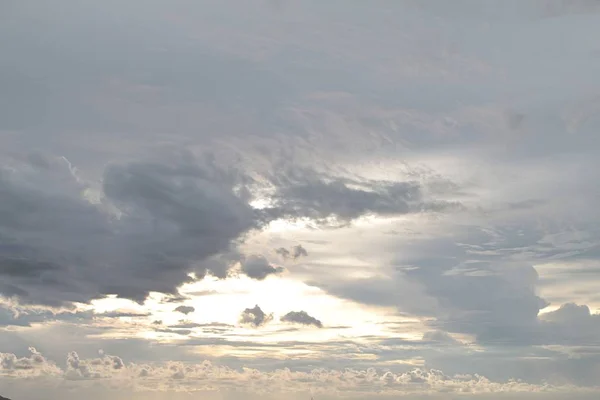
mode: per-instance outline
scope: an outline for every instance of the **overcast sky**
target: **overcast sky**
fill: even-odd
[[[0,394],[15,400],[55,399],[274,399],[458,399],[597,399],[600,391],[600,132],[600,3],[596,0],[238,0],[179,0],[29,1],[0,0]]]

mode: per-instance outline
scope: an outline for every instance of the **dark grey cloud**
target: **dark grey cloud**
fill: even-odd
[[[290,258],[295,260],[301,257],[306,257],[308,256],[308,252],[301,244],[293,246],[293,247],[289,250],[283,247],[281,247],[275,250],[276,253],[285,259],[289,259]]]
[[[279,274],[285,270],[281,267],[274,266],[263,256],[257,255],[253,255],[248,257],[242,261],[241,268],[242,272],[246,274],[250,278],[258,280],[263,280],[270,275],[274,275]]]
[[[349,221],[369,213],[387,215],[408,213],[411,209],[411,204],[420,200],[421,194],[419,185],[415,183],[366,184],[361,187],[352,187],[349,183],[336,179],[329,181],[319,177],[312,178],[308,175],[289,175],[284,179],[280,179],[278,193],[276,198],[281,211],[289,216],[306,217],[318,220],[334,217],[342,221]]]
[[[311,325],[320,328],[324,327],[323,326],[322,322],[316,318],[311,316],[305,311],[291,311],[281,317],[280,321],[285,322],[298,324],[305,325]]]
[[[306,177],[287,174],[272,179],[277,188],[275,208],[255,211],[248,203],[248,198],[239,195],[248,180],[236,171],[217,166],[211,157],[196,158],[188,152],[165,152],[154,161],[109,165],[104,172],[102,185],[99,189],[81,179],[72,165],[64,158],[35,158],[36,162],[22,162],[15,168],[4,168],[0,176],[0,235],[2,239],[0,292],[6,296],[16,296],[24,302],[58,305],[74,302],[85,302],[111,294],[141,302],[152,291],[178,296],[177,286],[190,281],[192,272],[201,278],[208,272],[224,278],[232,264],[240,258],[231,246],[247,233],[272,219],[306,217],[321,220],[332,217],[345,222],[369,213],[386,215],[421,210],[432,205],[423,201],[418,183],[366,182],[361,189],[350,186],[357,184],[338,180],[327,182],[307,171]],[[249,257],[242,264],[242,271],[257,280],[282,271],[259,257]],[[295,258],[307,255],[306,250],[299,244],[289,254]],[[80,194],[95,191],[99,200],[91,201]]]
[[[244,325],[248,325],[256,328],[264,325],[273,320],[273,314],[267,314],[256,304],[254,308],[246,308],[241,314],[239,319],[240,323]]]
[[[178,306],[178,307],[174,309],[174,311],[185,314],[186,315],[195,311],[195,308],[191,306],[187,306],[181,305],[183,306]]]
[[[450,210],[460,210],[464,207],[457,202],[430,199],[426,196],[420,183],[416,181],[399,182],[395,181],[355,180],[341,178],[318,173],[307,169],[299,170],[292,169],[280,173],[272,179],[277,190],[274,196],[275,207],[266,211],[267,215],[290,218],[310,218],[316,221],[327,222],[328,218],[336,220],[340,223],[346,223],[365,215],[392,216],[425,211],[438,212]],[[302,248],[297,249],[302,255]]]
[[[84,198],[81,193],[92,189],[76,175],[72,166],[64,159],[48,159],[48,165],[23,163],[14,168],[3,168],[0,172],[0,279],[0,293],[6,296],[16,296],[23,302],[57,305],[73,302],[84,302],[110,294],[141,301],[152,291],[177,295],[177,286],[192,279],[187,275],[191,272],[202,278],[208,271],[225,278],[229,265],[220,259],[210,257],[229,250],[233,242],[250,230],[261,225],[263,218],[235,193],[240,181],[235,173],[219,168],[209,159],[201,161],[184,152],[162,160],[109,165],[104,174],[99,203]]]

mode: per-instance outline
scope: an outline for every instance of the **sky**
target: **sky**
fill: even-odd
[[[600,3],[596,0],[241,0],[230,2],[211,0],[63,0],[58,2],[2,0],[0,6],[0,394],[13,400],[56,399],[215,399],[331,399],[597,399],[600,392],[600,179],[600,82]]]

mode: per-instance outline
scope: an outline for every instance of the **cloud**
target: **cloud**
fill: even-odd
[[[538,2],[537,4],[544,16],[549,17],[554,17],[567,14],[588,14],[595,13],[600,11],[600,6],[595,0],[573,0],[569,1],[557,0],[545,0],[547,1]]]
[[[69,323],[87,323],[104,318],[108,319],[129,318],[141,318],[150,316],[150,313],[121,309],[105,312],[96,312],[93,310],[79,310],[73,309],[69,310],[35,306],[26,306],[15,304],[4,303],[0,302],[0,326],[22,326],[27,327],[36,324],[55,322],[59,321]]]
[[[100,313],[93,314],[98,317],[115,318],[130,318],[147,317],[152,314],[148,312],[138,312],[134,311],[122,310],[117,309],[117,310]]]
[[[276,254],[278,254],[285,259],[291,258],[291,259],[295,260],[301,257],[307,257],[308,255],[308,251],[300,244],[298,245],[291,247],[291,251],[283,247],[281,247],[275,250]]]
[[[190,329],[179,329],[161,328],[157,328],[153,330],[156,332],[163,333],[180,335],[182,336],[186,336],[190,335],[193,331]]]
[[[329,217],[334,217],[344,221],[350,221],[368,213],[385,214],[404,214],[410,211],[409,201],[420,198],[419,186],[415,183],[402,183],[373,185],[363,188],[350,187],[347,183],[341,180],[327,181],[321,178],[304,176],[293,176],[280,184],[276,198],[282,212],[291,216],[308,217],[317,220],[322,220]]]
[[[197,323],[189,321],[179,321],[179,323],[173,325],[169,325],[169,328],[183,329],[204,328],[210,328],[221,329],[226,330],[235,326],[229,324],[216,322],[208,323]]]
[[[17,378],[21,378],[51,375],[57,375],[61,373],[61,370],[53,363],[40,354],[35,348],[31,347],[29,349],[30,355],[27,357],[18,357],[14,354],[10,353],[4,353],[0,352],[0,376],[9,376]]]
[[[265,314],[263,310],[257,305],[252,308],[246,308],[241,314],[239,320],[241,324],[245,325],[249,325],[256,328],[264,325],[270,322],[273,318],[273,314]]]
[[[538,277],[534,268],[530,266],[504,266],[497,268],[482,263],[469,273],[449,274],[447,270],[436,270],[432,268],[423,268],[407,271],[407,276],[423,285],[427,293],[438,300],[439,307],[437,324],[441,324],[444,330],[475,334],[481,341],[502,341],[506,331],[528,329],[535,323],[539,311],[549,303],[536,295],[534,286]]]
[[[195,310],[195,308],[191,306],[187,306],[181,305],[183,306],[178,306],[178,307],[174,309],[174,311],[179,312],[186,315],[194,312]]]
[[[521,341],[536,344],[551,345],[574,346],[596,346],[600,345],[600,314],[592,314],[588,305],[579,305],[572,303],[567,303],[560,306],[557,310],[545,313],[539,316],[537,329],[527,332],[528,336],[521,338]]]
[[[458,345],[461,343],[455,339],[446,332],[440,331],[428,331],[423,334],[422,340],[426,341],[433,342],[440,344],[454,345]]]
[[[101,342],[126,347],[138,336],[148,344],[170,342],[135,354],[150,363],[189,339],[164,333],[154,340],[152,320],[163,320],[165,329],[194,332],[199,347],[212,334],[192,323],[173,323],[182,315],[172,312],[177,305],[202,303],[210,298],[187,300],[177,295],[177,287],[210,274],[225,279],[242,254],[265,254],[276,247],[282,264],[301,259],[285,276],[306,291],[339,297],[310,308],[329,325],[353,325],[345,334],[371,330],[333,305],[349,300],[378,318],[395,310],[399,319],[411,319],[410,335],[423,340],[402,353],[373,338],[357,338],[357,349],[289,344],[257,352],[251,345],[295,334],[236,330],[220,336],[247,335],[246,343],[223,344],[220,351],[239,368],[255,363],[306,367],[316,358],[363,371],[376,366],[400,376],[406,362],[440,368],[451,384],[455,373],[481,373],[491,379],[504,374],[550,380],[577,377],[589,383],[597,376],[598,281],[598,90],[591,84],[597,74],[598,44],[589,38],[598,37],[597,0],[510,0],[494,6],[475,0],[367,3],[286,2],[286,11],[275,15],[250,1],[231,10],[224,2],[147,2],[143,11],[109,0],[86,5],[29,7],[11,1],[0,31],[19,45],[4,48],[7,62],[0,65],[0,164],[0,294],[10,298],[11,307],[0,306],[0,347],[23,357],[23,343],[33,336],[46,346],[75,346],[82,359]],[[249,285],[211,300],[234,297],[243,302],[228,308],[229,319],[253,302],[273,307],[267,287],[276,287],[278,265],[263,261],[245,266],[248,274],[265,281],[232,280],[231,284]],[[80,305],[112,294],[154,305],[156,292],[166,293],[150,317],[124,310],[99,315]],[[194,151],[211,150],[216,158],[164,153],[140,159],[147,147],[167,142]],[[301,224],[271,224],[263,237],[254,233],[276,218],[300,219]],[[184,366],[167,372],[180,383],[195,374]],[[314,239],[309,258],[285,243],[307,243]],[[390,335],[389,326],[372,329],[385,336],[408,335],[400,324]],[[33,147],[69,158],[22,154]],[[210,293],[212,282],[193,282],[197,293]],[[189,354],[176,353],[191,365],[201,347],[190,348]],[[564,260],[566,266],[559,275],[543,265]],[[356,385],[359,392],[382,384],[375,378]],[[329,370],[318,378],[329,383],[344,371]],[[282,300],[272,311],[279,316],[292,309]],[[299,330],[298,335],[316,339],[325,332]],[[380,231],[396,231],[394,238],[383,238]],[[246,384],[261,388],[248,372]],[[448,389],[444,381],[427,390]],[[472,346],[451,344],[454,337]],[[257,199],[270,205],[256,210]],[[345,228],[331,232],[325,225]],[[290,304],[309,304],[289,298]]]
[[[281,319],[282,322],[294,323],[304,325],[312,325],[319,328],[324,327],[321,321],[311,316],[305,311],[291,311],[284,315]]]
[[[120,371],[126,368],[122,359],[117,356],[107,355],[102,351],[100,351],[100,357],[93,359],[81,359],[76,351],[72,351],[67,355],[66,368],[63,373],[64,378],[67,380],[79,380],[102,379],[111,377],[115,371]]]
[[[274,267],[265,257],[258,255],[253,255],[248,257],[241,262],[241,268],[242,272],[246,274],[250,278],[258,280],[263,280],[270,275],[274,275],[279,274],[285,270],[281,267]]]
[[[190,299],[189,298],[185,296],[177,294],[178,295],[170,296],[169,296],[162,300],[163,303],[180,303]]]
[[[88,381],[96,381],[122,391],[133,382],[138,390],[163,392],[174,390],[196,391],[206,387],[216,388],[220,390],[245,390],[251,393],[303,393],[309,390],[322,395],[331,395],[341,392],[352,392],[367,395],[384,394],[392,396],[415,394],[443,394],[452,393],[461,394],[559,392],[566,389],[573,390],[571,386],[535,385],[513,380],[502,382],[492,381],[483,376],[467,374],[459,375],[449,375],[439,370],[432,369],[412,368],[402,372],[380,371],[374,368],[337,370],[333,369],[292,370],[288,368],[266,371],[250,368],[234,369],[207,361],[192,363],[172,361],[150,364],[124,363],[120,357],[101,353],[99,358],[83,359],[75,351],[68,354],[65,368],[61,368],[36,352],[29,357],[17,358],[14,354],[0,353],[0,381],[7,378],[22,379],[22,384],[40,382],[44,379],[55,383],[70,381],[71,390]]]
[[[281,172],[273,181],[277,191],[272,198],[276,206],[269,210],[271,216],[277,216],[289,218],[309,218],[315,221],[325,222],[329,218],[345,223],[366,215],[392,216],[424,211],[433,211],[456,210],[462,207],[459,203],[426,199],[419,182],[413,181],[408,182],[365,180],[357,181],[324,175],[309,170]]]
[[[386,307],[396,307],[399,313],[428,318],[427,329],[471,335],[482,345],[504,346],[525,345],[533,343],[540,334],[539,313],[550,304],[539,292],[540,279],[537,270],[530,264],[536,261],[530,254],[539,254],[536,249],[541,238],[520,226],[504,229],[499,227],[483,229],[477,227],[454,225],[445,226],[435,223],[431,228],[424,228],[421,235],[390,236],[381,239],[378,249],[392,249],[391,261],[375,259],[375,262],[385,264],[376,276],[364,277],[338,273],[334,278],[320,272],[322,268],[315,271],[309,284],[318,286],[334,295],[364,304]],[[553,255],[555,251],[543,246],[543,251]],[[369,251],[361,247],[358,251]]]
[[[252,208],[235,194],[236,174],[219,168],[209,160],[200,161],[187,153],[180,153],[173,159],[110,165],[105,169],[99,201],[91,201],[87,193],[93,193],[92,187],[76,176],[72,166],[63,159],[47,159],[48,164],[21,163],[0,170],[0,235],[2,242],[0,256],[0,294],[17,297],[23,302],[53,305],[60,305],[72,302],[85,302],[111,294],[141,302],[152,291],[176,295],[178,285],[190,281],[189,272],[201,277],[209,271],[217,276],[226,277],[229,265],[211,261],[210,257],[229,249],[233,241],[251,229],[259,227],[262,221]]]

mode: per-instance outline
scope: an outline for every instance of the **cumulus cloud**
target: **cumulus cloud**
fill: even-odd
[[[281,321],[284,322],[299,324],[304,325],[311,325],[320,328],[324,327],[323,326],[322,322],[314,317],[310,316],[306,311],[291,311],[281,317]]]
[[[29,350],[30,354],[28,357],[18,357],[14,354],[10,353],[4,353],[0,352],[0,376],[6,376],[20,378],[22,378],[51,375],[58,375],[61,373],[61,369],[52,362],[48,360],[34,348],[30,346]]]
[[[539,239],[534,236],[518,235],[519,229],[512,228],[507,232],[487,230],[470,227],[454,226],[453,232],[442,235],[397,238],[392,236],[386,245],[393,249],[395,256],[391,268],[383,271],[381,277],[349,277],[341,276],[331,279],[324,275],[311,282],[338,296],[364,303],[387,307],[394,306],[401,312],[431,318],[427,324],[429,328],[445,332],[473,335],[481,345],[522,345],[531,344],[535,337],[540,337],[540,311],[550,304],[539,292],[540,280],[538,272],[533,266],[521,260],[533,251],[529,243],[535,244]]]
[[[242,272],[246,274],[250,278],[258,280],[263,280],[270,275],[274,275],[279,274],[285,270],[281,267],[276,267],[271,264],[264,256],[256,255],[252,255],[243,260],[241,264],[241,268]]]
[[[572,303],[566,303],[556,310],[540,315],[537,330],[526,332],[527,336],[521,338],[522,341],[537,344],[563,345],[580,346],[596,346],[600,344],[600,314],[596,313],[591,313],[590,308],[586,305],[579,305]]]
[[[181,313],[186,315],[194,312],[195,310],[195,308],[191,306],[186,306],[182,305],[175,308],[174,311]]]
[[[77,352],[73,351],[67,355],[66,368],[62,373],[65,379],[70,380],[78,380],[101,379],[109,378],[114,375],[114,371],[120,371],[124,369],[125,365],[123,361],[120,357],[106,354],[102,351],[100,351],[100,357],[92,359],[81,359]]]
[[[254,308],[246,308],[241,314],[239,319],[240,323],[244,325],[248,325],[256,328],[264,325],[270,322],[273,318],[273,314],[267,314],[256,304]]]
[[[436,271],[432,268],[423,268],[407,271],[407,276],[420,282],[428,293],[438,299],[440,316],[439,321],[445,330],[475,334],[483,341],[502,341],[505,330],[528,329],[535,323],[539,311],[548,304],[535,293],[535,284],[539,276],[532,266],[510,266],[504,265],[500,268],[481,263],[476,270],[465,273],[454,274],[443,270]]]
[[[502,382],[492,381],[483,376],[467,374],[459,375],[449,375],[440,370],[415,368],[401,372],[381,371],[374,368],[359,369],[347,368],[343,370],[325,369],[316,369],[304,371],[291,370],[287,368],[266,371],[250,368],[234,369],[207,361],[188,363],[173,361],[151,364],[124,363],[120,357],[101,353],[99,358],[84,359],[74,352],[69,353],[65,368],[61,368],[36,352],[27,358],[18,358],[13,354],[0,353],[0,380],[8,377],[26,379],[33,383],[38,379],[52,379],[56,382],[68,380],[75,384],[84,381],[97,381],[118,389],[125,389],[133,381],[139,390],[165,391],[177,389],[194,391],[208,386],[222,390],[241,389],[254,393],[288,393],[312,391],[323,394],[333,394],[343,392],[397,395],[407,394],[470,393],[474,394],[518,392],[560,391],[562,387],[548,384],[536,385],[513,380]]]

